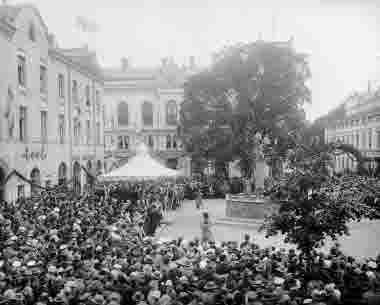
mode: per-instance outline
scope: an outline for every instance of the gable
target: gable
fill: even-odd
[[[31,24],[34,26],[36,39],[42,40],[48,42],[48,29],[37,8],[31,5],[25,5],[20,7],[17,14],[14,18],[13,22],[17,29],[17,30],[21,30],[25,31],[28,36]]]

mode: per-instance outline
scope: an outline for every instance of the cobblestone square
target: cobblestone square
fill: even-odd
[[[345,253],[353,256],[360,257],[377,256],[380,250],[380,220],[374,221],[365,220],[359,223],[354,223],[350,224],[350,236],[343,236],[339,240]],[[167,213],[166,218],[170,221],[170,225],[160,228],[158,235],[164,238],[175,238],[182,236],[186,239],[190,239],[195,236],[200,236],[200,211],[196,210],[194,201],[185,201],[182,207],[179,210]],[[284,244],[282,236],[266,238],[264,232],[258,232],[259,225],[256,226],[240,224],[233,225],[215,224],[213,228],[213,232],[216,240],[221,241],[236,240],[240,241],[245,233],[249,233],[254,240],[262,246],[272,246],[270,245],[290,247],[292,245]],[[213,221],[225,217],[225,200],[221,199],[214,199],[210,200],[204,200],[205,206],[211,216]]]

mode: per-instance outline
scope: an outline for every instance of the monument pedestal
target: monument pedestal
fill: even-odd
[[[260,197],[254,194],[246,194],[232,195],[228,194],[230,195],[226,195],[226,217],[218,219],[217,223],[222,224],[250,225],[256,226],[264,221],[265,217],[271,214],[279,209],[280,204],[272,201],[268,199]]]
[[[231,218],[248,219],[264,219],[267,215],[271,213],[277,209],[279,205],[267,199],[258,197],[259,196],[248,194],[243,194],[245,195],[226,196],[226,216]]]

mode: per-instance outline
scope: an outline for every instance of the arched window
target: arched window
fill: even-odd
[[[78,162],[75,162],[73,168],[73,176],[74,192],[78,194],[81,192],[81,185],[80,174],[81,170],[80,165]]]
[[[173,149],[177,149],[177,136],[175,135],[173,135],[172,143]]]
[[[62,185],[66,183],[67,179],[67,168],[66,164],[62,162],[59,166],[58,171],[58,185]]]
[[[166,147],[167,149],[171,149],[171,137],[172,136],[168,135],[166,137]]]
[[[89,174],[86,174],[86,183],[88,186],[92,184],[92,177],[89,175],[92,174],[92,164],[90,160],[88,160],[86,166],[86,168]]]
[[[78,82],[75,80],[73,80],[72,83],[72,95],[73,103],[78,104],[79,101],[78,96]]]
[[[178,111],[176,102],[174,100],[170,100],[166,105],[166,114],[167,124],[170,125],[176,125],[177,123],[177,121]]]
[[[154,136],[150,135],[148,137],[148,144],[152,149],[154,146],[154,142],[153,137]]]
[[[124,149],[129,149],[129,145],[130,139],[129,141],[129,136],[124,136]]]
[[[153,104],[150,102],[145,101],[142,106],[142,113],[143,125],[146,126],[153,126]]]
[[[102,173],[102,168],[103,170],[102,163],[99,159],[97,162],[97,175],[103,174]]]
[[[117,145],[118,149],[123,149],[123,136],[119,135],[117,138],[118,140]]]
[[[117,114],[118,112],[118,125],[121,126],[127,126],[129,123],[129,113],[128,104],[125,102],[120,102],[118,105]]]
[[[90,86],[88,85],[86,85],[85,94],[86,92],[86,106],[90,106],[91,105],[90,96]]]
[[[37,194],[39,193],[39,189],[37,185],[41,185],[41,182],[40,171],[38,168],[34,168],[31,172],[30,177],[31,182],[33,183],[31,186],[31,194],[32,196]]]

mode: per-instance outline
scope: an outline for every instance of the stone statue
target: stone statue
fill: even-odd
[[[264,153],[263,151],[264,145],[268,140],[267,138],[262,139],[262,138],[261,134],[257,133],[255,137],[255,146],[254,150],[255,158],[255,169],[254,173],[255,183],[255,190],[261,192],[264,188],[264,183],[265,179],[268,175],[268,167],[266,163]]]

